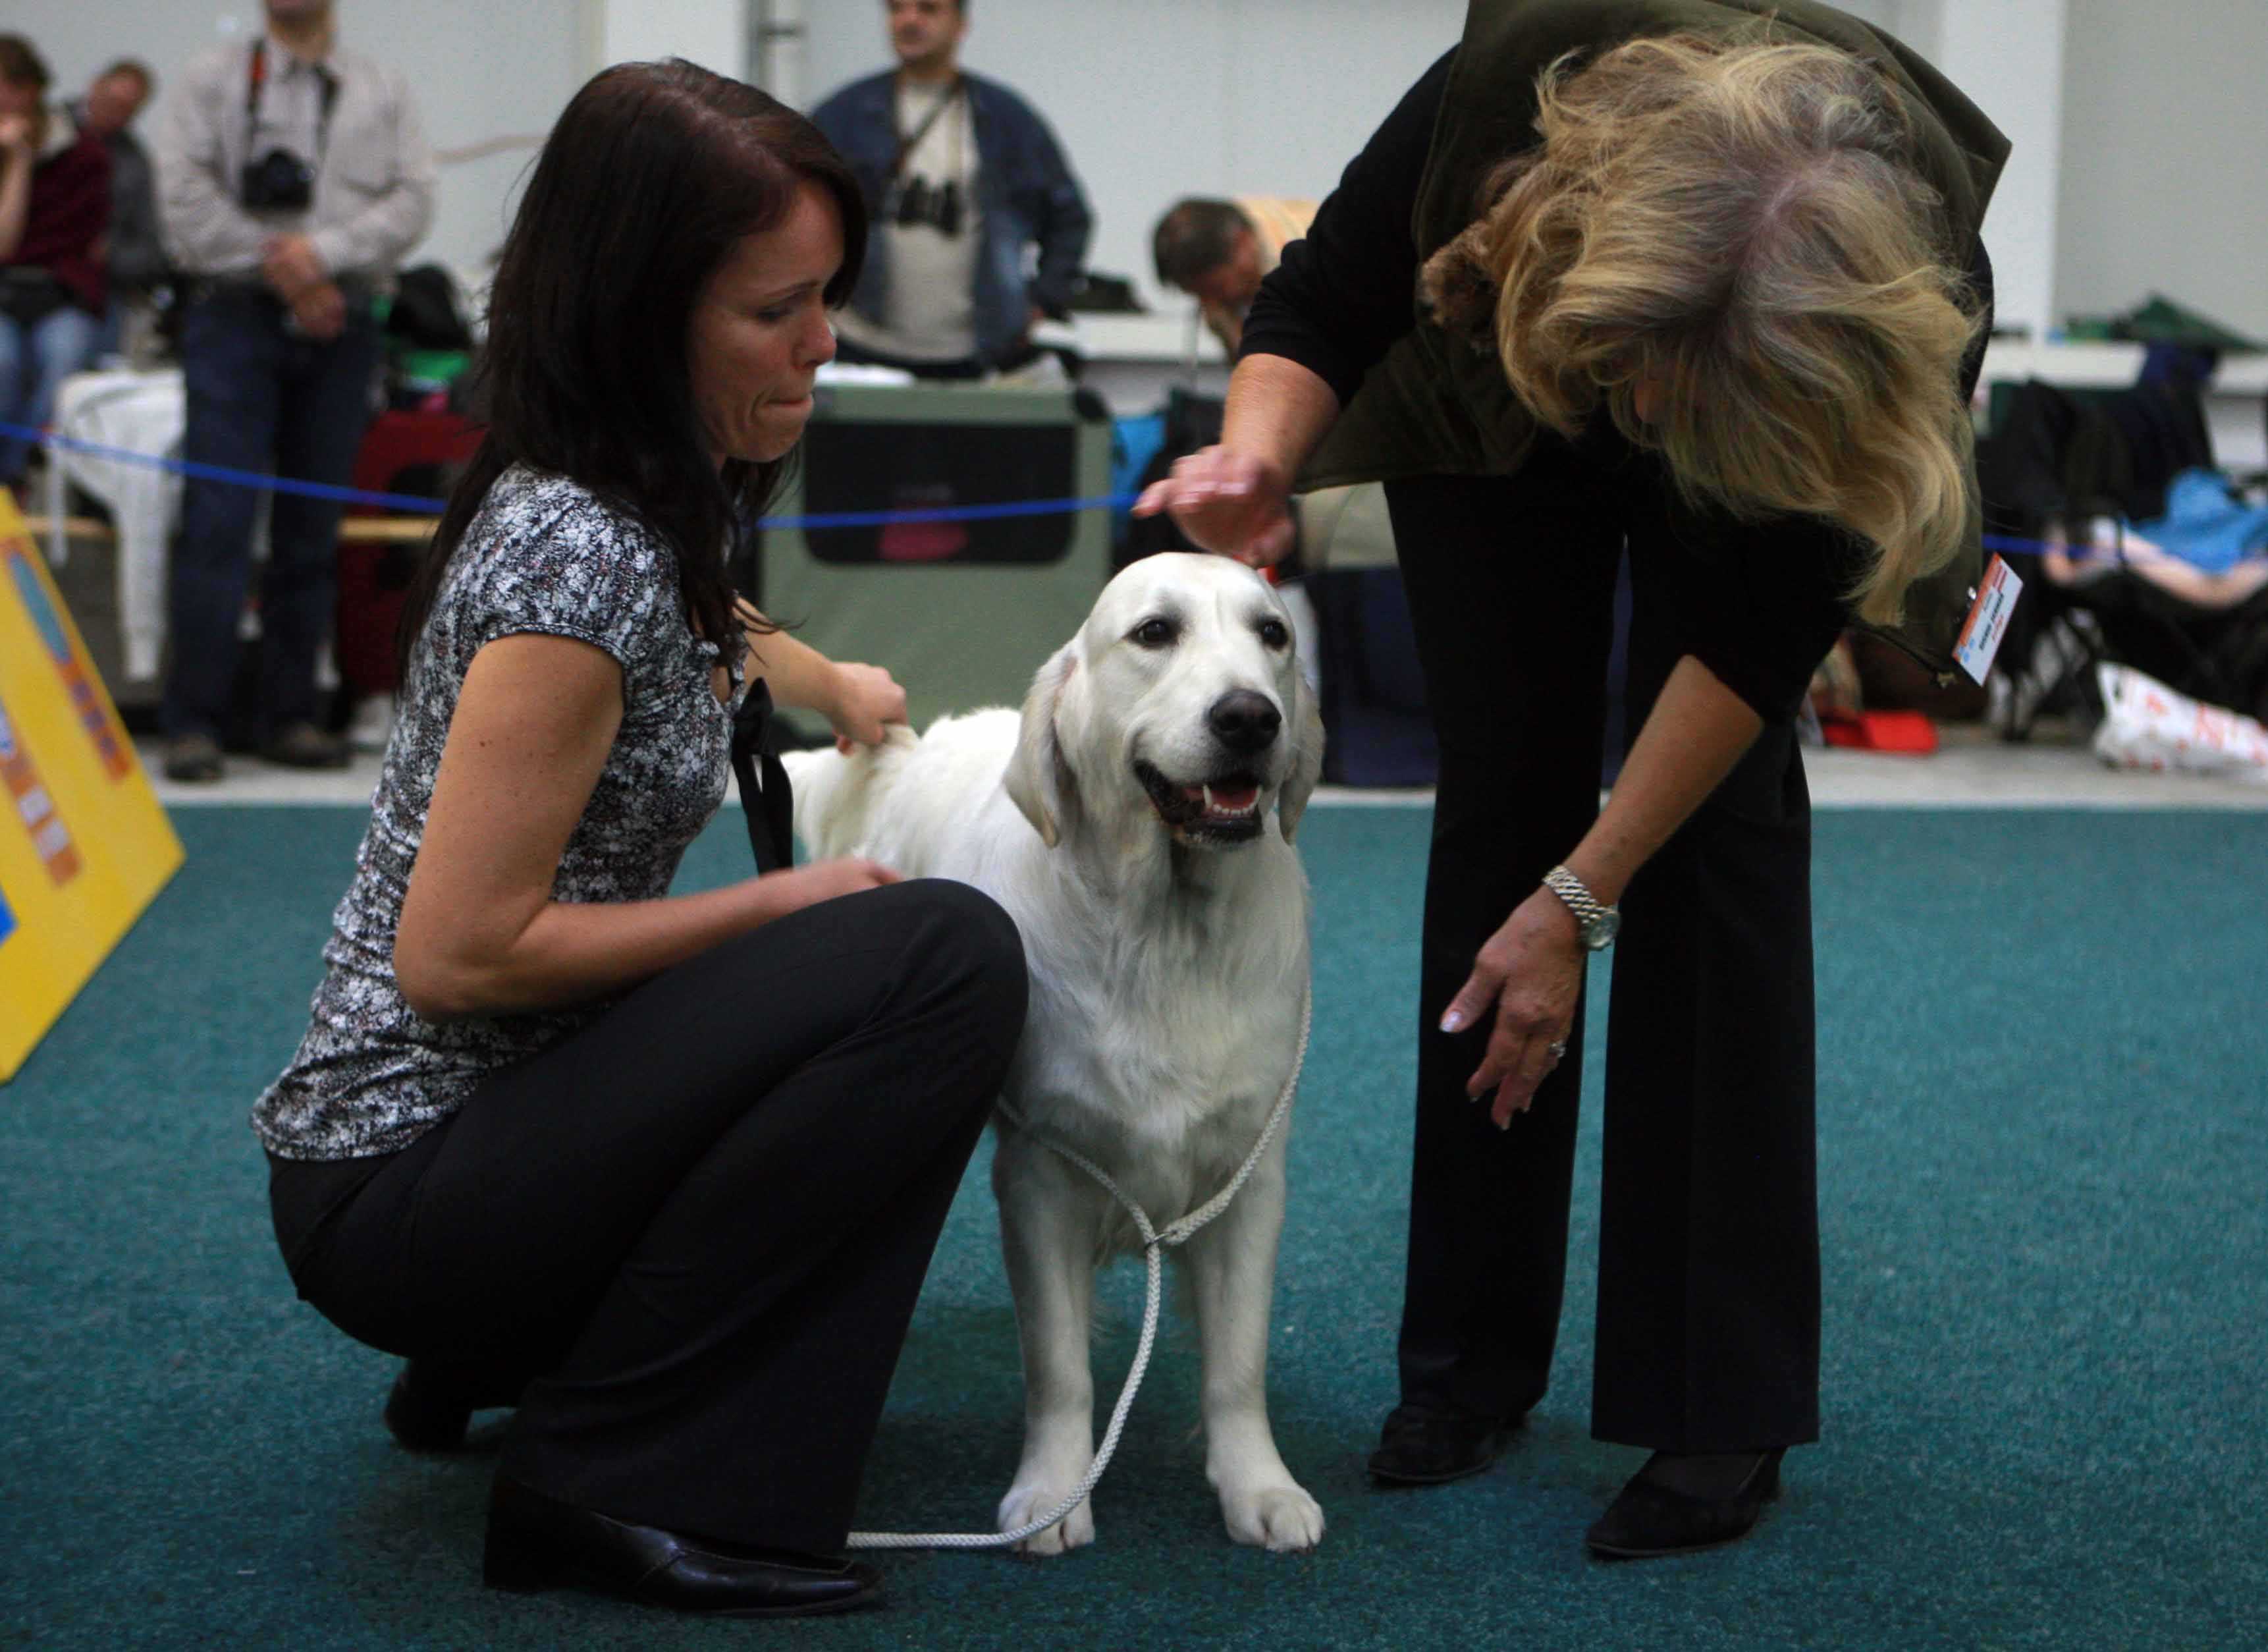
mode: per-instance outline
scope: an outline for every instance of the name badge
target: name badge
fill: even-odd
[[[2022,588],[2022,583],[1999,555],[1993,556],[1956,644],[1954,655],[1964,671],[1980,684],[1984,683]]]

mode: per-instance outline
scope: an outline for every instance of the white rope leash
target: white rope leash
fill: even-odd
[[[1143,1210],[1105,1171],[1081,1154],[1041,1134],[1004,1106],[999,1110],[1007,1122],[1084,1170],[1117,1199],[1133,1219],[1144,1242],[1146,1278],[1145,1309],[1136,1353],[1100,1448],[1087,1472],[1070,1494],[1054,1509],[1009,1531],[992,1533],[923,1533],[850,1532],[846,1546],[853,1550],[916,1549],[979,1550],[1012,1545],[1058,1523],[1088,1498],[1115,1452],[1151,1356],[1160,1309],[1163,1250],[1184,1243],[1223,1212],[1252,1175],[1287,1116],[1304,1064],[1312,1021],[1312,990],[1303,999],[1298,1055],[1289,1077],[1256,1144],[1232,1180],[1206,1204],[1158,1231]]]

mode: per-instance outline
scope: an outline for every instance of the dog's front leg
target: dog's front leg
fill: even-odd
[[[1204,1417],[1207,1437],[1207,1474],[1219,1493],[1227,1530],[1235,1540],[1280,1551],[1311,1549],[1320,1541],[1325,1524],[1320,1505],[1291,1477],[1278,1451],[1266,1413],[1265,1375],[1274,1268],[1285,1209],[1284,1140],[1279,1139],[1230,1206],[1182,1248],[1194,1292],[1204,1359]]]
[[[1093,1460],[1093,1389],[1089,1346],[1097,1243],[1095,1190],[1048,1149],[1020,1133],[1003,1131],[997,1147],[992,1176],[1001,1216],[1005,1258],[1015,1307],[1027,1385],[1027,1434],[1018,1473],[998,1508],[997,1530],[1011,1530],[1057,1507],[1085,1476]],[[1091,1497],[1054,1526],[1028,1538],[1018,1547],[1033,1554],[1052,1554],[1094,1541],[1094,1525]]]

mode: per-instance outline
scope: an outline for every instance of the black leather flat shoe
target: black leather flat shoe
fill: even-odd
[[[1725,1496],[1701,1496],[1658,1483],[1642,1468],[1587,1534],[1586,1542],[1594,1552],[1616,1558],[1642,1558],[1697,1551],[1733,1542],[1749,1534],[1766,1504],[1779,1496],[1781,1449],[1758,1452],[1745,1477]]]
[[[1485,1471],[1501,1452],[1520,1420],[1483,1418],[1426,1410],[1407,1405],[1397,1406],[1384,1422],[1381,1443],[1368,1459],[1368,1471],[1378,1481],[1397,1485],[1436,1485]]]
[[[417,1361],[407,1361],[390,1390],[382,1414],[385,1425],[401,1444],[411,1449],[423,1451],[451,1451],[461,1449],[474,1405],[460,1390]]]
[[[711,1615],[747,1617],[810,1615],[845,1611],[875,1599],[882,1588],[880,1573],[856,1560],[743,1546],[624,1522],[549,1497],[499,1475],[493,1483],[484,1556],[484,1582],[492,1588],[527,1593],[562,1586],[593,1589],[648,1604]]]

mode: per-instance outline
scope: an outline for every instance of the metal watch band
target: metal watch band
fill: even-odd
[[[1617,909],[1598,902],[1578,875],[1561,864],[1545,874],[1542,882],[1569,908],[1577,919],[1586,945],[1596,949],[1610,942],[1620,921]]]

